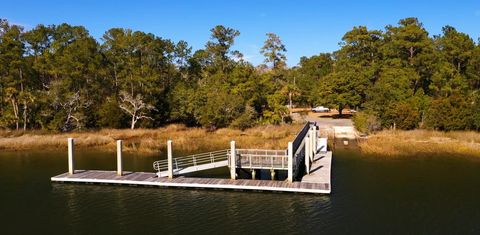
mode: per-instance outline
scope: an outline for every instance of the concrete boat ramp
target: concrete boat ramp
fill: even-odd
[[[131,172],[122,170],[121,141],[117,142],[117,171],[87,170],[74,170],[73,140],[69,140],[69,172],[58,175],[51,178],[52,182],[96,184],[104,184],[136,186],[186,188],[258,191],[288,192],[320,194],[331,194],[331,172],[332,152],[327,151],[326,140],[318,137],[318,129],[314,123],[307,123],[297,136],[294,141],[289,143],[287,150],[263,150],[235,149],[235,141],[232,141],[230,150],[223,150],[175,158],[171,155],[172,151],[172,142],[168,142],[168,159],[155,162],[153,166],[157,172]],[[184,174],[208,169],[213,169],[219,167],[230,167],[230,179],[213,178],[185,177]],[[255,179],[255,175],[261,170],[269,170],[273,180],[261,180]],[[238,170],[251,171],[251,179],[238,179]],[[287,180],[275,180],[278,173],[283,170],[287,172]]]

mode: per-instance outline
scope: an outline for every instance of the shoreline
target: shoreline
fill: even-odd
[[[480,133],[472,131],[464,131],[446,132],[427,130],[412,130],[408,131],[398,130],[386,130],[370,135],[366,138],[358,141],[359,148],[362,154],[387,157],[404,157],[427,156],[432,156],[437,154],[448,155],[463,157],[480,157]]]
[[[49,151],[66,150],[68,137],[75,138],[75,147],[79,150],[85,150],[100,151],[110,153],[116,151],[116,140],[120,139],[124,140],[124,151],[128,153],[149,154],[165,153],[166,148],[166,141],[169,139],[173,140],[175,151],[184,152],[190,152],[209,151],[213,149],[228,149],[230,140],[235,140],[240,148],[244,147],[264,149],[285,149],[287,144],[297,133],[302,124],[268,125],[262,125],[242,131],[236,129],[224,128],[211,132],[204,128],[188,127],[178,124],[172,124],[161,128],[153,129],[103,129],[80,132],[58,133],[42,131],[0,131],[0,150],[16,152],[21,151]],[[438,154],[480,158],[480,133],[472,131],[445,132],[428,130],[412,130],[408,131],[398,130],[387,130],[370,135],[365,138],[358,139],[358,151],[363,155],[389,158],[402,157],[433,156]]]
[[[121,139],[124,143],[123,148],[125,152],[131,152],[148,154],[162,152],[166,150],[166,141],[170,139],[173,140],[175,151],[192,152],[208,149],[228,149],[230,140],[235,140],[240,148],[243,147],[267,149],[285,149],[289,140],[297,134],[302,124],[281,125],[277,126],[271,125],[263,125],[255,127],[242,131],[236,129],[224,128],[211,132],[204,128],[188,127],[178,124],[172,124],[161,128],[153,129],[102,129],[94,131],[59,133],[40,131],[0,131],[0,150],[13,151],[46,150],[62,150],[67,148],[67,138],[71,137],[75,139],[75,147],[80,150],[89,149],[110,152],[116,152],[116,145],[115,141]]]

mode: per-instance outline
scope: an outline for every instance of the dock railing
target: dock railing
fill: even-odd
[[[219,150],[217,151],[209,152],[173,158],[173,169],[174,173],[186,168],[205,164],[218,162],[220,161],[224,161],[228,159],[229,150]],[[153,168],[158,172],[168,171],[168,159],[164,159],[162,160],[158,160],[153,163]]]
[[[236,160],[236,164],[237,168],[262,169],[275,169],[273,170],[280,169],[285,170],[288,166],[288,156],[286,150],[274,150],[252,149],[237,149],[236,151],[237,155]]]

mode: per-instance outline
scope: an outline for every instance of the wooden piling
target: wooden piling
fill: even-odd
[[[310,139],[312,139],[308,136],[306,137],[305,138],[305,156],[304,161],[305,159],[305,165],[307,174],[310,174],[310,158],[311,152],[310,147],[311,149],[311,143]]]
[[[313,161],[313,158],[315,154],[315,150],[314,145],[315,139],[314,134],[315,136],[315,129],[314,131],[315,126],[313,126],[311,127],[310,136],[310,144],[311,142],[310,149],[310,161]]]
[[[123,140],[117,140],[117,174],[118,176],[122,176],[123,174],[123,167],[122,150],[123,146],[122,145]]]
[[[292,183],[293,181],[293,148],[293,144],[292,142],[288,142],[288,174],[287,178],[288,182]]]
[[[69,175],[73,175],[75,170],[74,158],[74,139],[72,138],[68,138],[68,163]]]
[[[230,173],[231,179],[235,180],[236,178],[236,146],[235,141],[231,141],[230,144]]]
[[[313,151],[314,155],[313,153],[314,156],[317,152],[317,135],[318,135],[316,126],[314,126],[313,133]]]
[[[310,159],[312,158],[313,148],[313,141],[312,143],[313,138],[312,127],[311,125],[310,128],[308,131],[307,138],[309,139],[305,139],[305,142],[308,143],[308,159]],[[307,159],[307,155],[305,155],[305,159]],[[305,150],[307,149],[305,146]]]
[[[172,140],[168,140],[167,143],[167,149],[168,173],[168,178],[172,179],[173,177],[173,144]]]

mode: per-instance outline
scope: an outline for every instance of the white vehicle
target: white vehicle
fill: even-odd
[[[319,112],[330,112],[330,109],[323,106],[318,106],[312,109],[312,111],[316,113]]]

